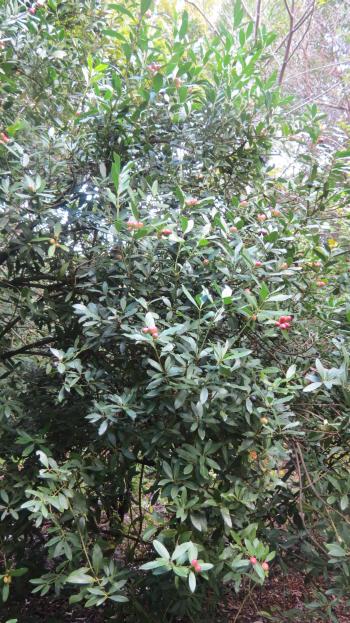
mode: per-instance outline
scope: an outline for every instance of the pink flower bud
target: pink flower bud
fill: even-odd
[[[267,562],[263,562],[262,565],[261,564],[263,570],[267,572],[269,569],[269,564]]]
[[[257,563],[257,560],[255,556],[251,556],[253,557],[249,557],[251,558],[249,559],[251,564],[254,565]]]

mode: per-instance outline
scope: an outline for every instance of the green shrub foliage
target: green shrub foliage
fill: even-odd
[[[348,227],[344,216],[348,198],[349,151],[330,152],[320,141],[323,119],[313,105],[297,118],[287,112],[291,101],[282,97],[269,70],[271,35],[262,31],[257,39],[238,2],[230,25],[206,34],[186,12],[175,16],[158,15],[147,0],[111,4],[49,0],[35,5],[10,0],[0,4],[1,183],[0,476],[0,574],[3,599],[28,589],[43,595],[53,590],[72,601],[119,611],[122,620],[150,620],[154,611],[167,622],[178,616],[200,617],[202,608],[222,596],[225,584],[237,592],[246,579],[262,585],[268,574],[298,567],[324,579],[328,593],[319,597],[322,608],[330,596],[341,597],[348,591],[350,570],[348,345],[349,319]]]

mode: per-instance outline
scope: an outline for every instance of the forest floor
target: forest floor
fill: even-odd
[[[238,598],[235,593],[227,590],[224,601],[218,606],[216,614],[206,615],[201,616],[201,623],[268,623],[272,622],[277,623],[327,623],[350,623],[350,606],[338,606],[333,613],[338,617],[333,619],[325,610],[322,615],[304,607],[304,603],[312,601],[315,586],[307,582],[305,576],[298,572],[292,575],[284,576],[275,575],[268,580],[264,586],[255,588],[252,594],[243,593]],[[66,600],[33,596],[23,601],[10,603],[3,608],[0,617],[0,623],[4,623],[12,617],[17,619],[18,623],[102,623],[113,620],[117,623],[145,623],[141,618],[106,618],[104,611],[100,609],[87,609],[75,606],[69,607]]]

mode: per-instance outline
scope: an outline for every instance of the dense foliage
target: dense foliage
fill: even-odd
[[[0,525],[2,598],[33,590],[43,595],[53,590],[72,601],[120,613],[120,620],[173,620],[190,615],[195,621],[222,596],[224,583],[237,592],[243,583],[262,584],[269,573],[300,567],[311,575],[324,577],[325,590],[312,604],[330,618],[338,598],[347,594],[350,584],[349,444],[350,398],[348,379],[349,319],[348,229],[346,215],[350,151],[328,152],[319,142],[321,118],[314,106],[298,118],[286,118],[275,75],[265,73],[273,36],[262,30],[257,38],[238,1],[229,27],[208,38],[200,34],[184,12],[172,18],[155,14],[149,0],[110,4],[51,0],[33,5],[13,0],[0,3],[1,182],[0,479]],[[293,176],[282,177],[288,148],[296,162]],[[277,153],[281,167],[273,169],[270,158]]]

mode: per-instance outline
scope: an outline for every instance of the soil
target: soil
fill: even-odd
[[[227,590],[224,598],[217,610],[217,614],[209,619],[203,614],[199,623],[271,623],[332,623],[350,623],[350,601],[339,606],[334,609],[337,619],[332,619],[326,611],[320,616],[311,610],[305,608],[305,602],[311,602],[315,597],[315,590],[322,588],[321,582],[316,585],[308,582],[304,575],[298,572],[286,576],[276,575],[272,577],[261,587],[255,587],[251,595],[244,591],[238,596],[231,590]],[[87,609],[75,606],[70,608],[65,600],[48,597],[33,596],[21,602],[7,604],[0,616],[0,623],[4,623],[11,618],[17,618],[18,623],[103,623],[113,620],[117,623],[125,623],[119,618],[106,618],[104,611],[100,609]],[[144,623],[142,617],[129,622],[132,623]],[[176,623],[190,623],[184,621]]]

